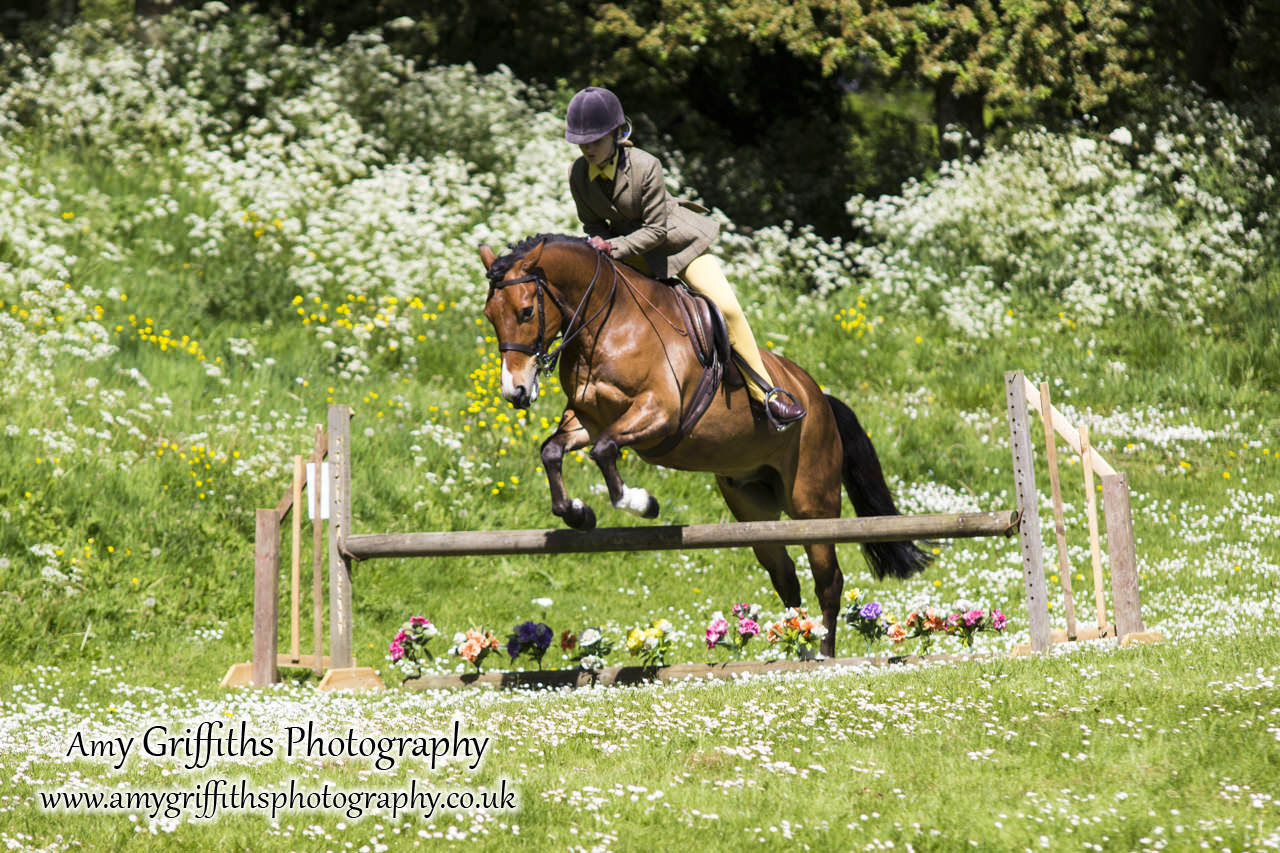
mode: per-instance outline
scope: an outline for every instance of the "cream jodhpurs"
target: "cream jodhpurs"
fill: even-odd
[[[709,254],[703,254],[689,264],[680,276],[690,288],[710,298],[720,310],[726,322],[730,344],[750,368],[755,371],[772,387],[773,383],[762,361],[758,347],[733,288],[727,280],[717,258]],[[749,394],[758,401],[764,402],[767,389],[762,389],[752,380],[744,376]]]

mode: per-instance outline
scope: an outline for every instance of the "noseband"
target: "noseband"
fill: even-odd
[[[537,360],[539,374],[549,374],[554,370],[559,356],[565,347],[611,304],[617,289],[618,273],[615,265],[609,264],[613,269],[613,287],[608,302],[588,320],[579,324],[578,320],[592,293],[599,277],[602,253],[597,251],[595,271],[576,309],[571,310],[569,306],[540,270],[523,276],[491,283],[489,298],[496,291],[513,285],[531,282],[536,284],[536,298],[538,329],[534,345],[503,341],[499,343],[499,352],[514,351],[530,355]],[[548,349],[555,338],[555,334],[546,340],[545,294],[550,297],[564,317],[570,317],[563,329],[561,344],[553,352]]]

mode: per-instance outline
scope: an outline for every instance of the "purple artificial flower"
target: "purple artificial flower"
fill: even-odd
[[[865,604],[859,611],[859,616],[863,619],[869,621],[874,621],[880,618],[883,612],[883,609],[880,603],[872,601]]]
[[[706,630],[705,640],[709,650],[714,648],[726,635],[728,631],[728,622],[722,617],[711,622],[708,626]]]
[[[544,623],[536,623],[532,621],[527,621],[516,626],[512,634],[508,635],[507,653],[513,660],[527,651],[539,664],[543,655],[552,642],[554,635],[552,629]]]
[[[532,621],[527,621],[517,626],[512,637],[518,640],[522,648],[535,648],[539,650],[544,650],[550,646],[553,638],[553,633],[549,626],[543,623],[536,623]]]

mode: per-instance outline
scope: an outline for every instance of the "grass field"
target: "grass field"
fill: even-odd
[[[408,66],[370,36],[336,51],[279,49],[259,18],[201,12],[161,19],[147,41],[83,26],[55,44],[50,61],[6,51],[0,116],[0,355],[9,383],[0,408],[0,841],[10,849],[394,850],[427,847],[650,850],[675,844],[828,849],[1262,850],[1280,848],[1280,656],[1274,627],[1280,607],[1280,270],[1265,141],[1222,106],[1186,96],[1130,133],[1027,134],[880,200],[850,200],[866,239],[842,244],[791,226],[746,233],[725,222],[720,251],[762,342],[804,365],[867,426],[904,513],[1011,509],[1014,504],[1002,381],[1007,369],[1041,380],[1131,484],[1144,617],[1166,642],[1121,650],[1103,640],[1012,660],[1005,652],[1028,638],[1019,555],[1012,540],[938,542],[933,566],[910,582],[874,582],[855,546],[840,547],[847,587],[900,621],[923,608],[1003,610],[1008,629],[977,634],[975,661],[568,692],[405,691],[388,645],[411,615],[438,625],[433,673],[469,668],[448,650],[454,632],[486,627],[502,639],[529,619],[563,632],[599,627],[615,644],[607,664],[638,663],[624,648],[630,630],[670,622],[670,663],[727,659],[703,641],[708,622],[741,601],[782,613],[765,573],[742,551],[381,561],[355,567],[355,653],[390,685],[380,694],[319,694],[303,670],[272,690],[218,690],[223,672],[250,652],[254,509],[277,504],[331,401],[353,405],[354,526],[364,532],[552,526],[537,448],[559,415],[556,387],[525,414],[500,400],[497,348],[480,313],[485,291],[477,244],[500,248],[531,233],[576,231],[555,99],[504,74]],[[664,524],[728,520],[711,478],[648,467],[629,456],[623,476],[660,498]],[[1092,612],[1080,466],[1064,452],[1065,509],[1077,610]],[[609,509],[594,464],[577,457],[566,465],[571,490],[595,504],[602,525],[647,523]],[[431,764],[435,736],[454,750],[454,721],[475,753]],[[863,640],[842,627],[837,655],[864,655]],[[1041,520],[1051,556],[1052,515],[1042,494]],[[274,794],[305,797],[272,817]],[[873,654],[920,650],[878,639]],[[747,658],[779,654],[757,636]],[[393,794],[412,788],[426,798],[401,806]],[[572,666],[553,645],[544,666]],[[949,635],[933,651],[961,650]]]

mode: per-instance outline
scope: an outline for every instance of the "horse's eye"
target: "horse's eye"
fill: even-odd
[[[534,314],[534,308],[531,306],[527,306],[519,312],[519,318],[520,322],[526,322],[532,319]]]

